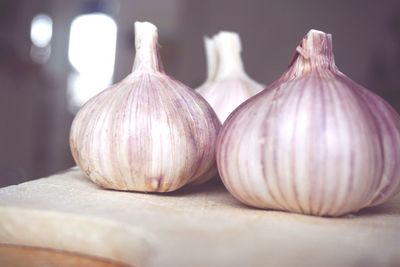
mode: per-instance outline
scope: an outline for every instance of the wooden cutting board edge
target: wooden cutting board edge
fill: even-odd
[[[25,246],[0,243],[0,266],[15,267],[25,267],[27,266],[34,267],[53,266],[62,267],[135,267],[125,264],[116,262],[108,259],[71,252],[61,251],[49,248],[41,248]]]
[[[48,249],[57,248],[57,250],[62,251],[81,254],[113,261],[123,264],[133,266],[144,266],[154,252],[152,241],[156,242],[156,238],[151,238],[151,233],[146,233],[141,229],[113,221],[102,220],[96,220],[92,218],[79,215],[51,211],[37,210],[29,210],[24,208],[14,207],[0,206],[0,239],[4,244],[15,245],[21,245]],[[46,235],[46,231],[58,234]],[[43,226],[43,218],[46,217],[46,224]],[[39,238],[37,232],[42,232]],[[103,240],[109,241],[105,245]],[[20,220],[22,216],[25,220]],[[44,227],[48,229],[40,229]],[[86,237],[84,240],[82,236]]]

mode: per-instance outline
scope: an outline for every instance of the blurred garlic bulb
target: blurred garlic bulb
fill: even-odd
[[[136,53],[132,73],[120,82],[112,86],[88,101],[77,114],[73,122],[70,135],[70,146],[75,161],[91,180],[105,188],[152,192],[164,192],[176,190],[186,184],[203,182],[216,175],[215,144],[220,124],[213,110],[201,96],[181,83],[171,78],[164,73],[158,52],[157,29],[153,24],[146,22],[135,22],[135,37]]]
[[[300,213],[324,216],[338,216],[385,202],[400,191],[400,117],[388,103],[375,94],[356,83],[339,71],[334,62],[331,35],[312,29],[304,38],[298,47],[295,56],[286,72],[265,90],[236,109],[222,127],[217,144],[217,160],[220,176],[227,189],[239,200],[249,205],[261,208],[284,210]]]
[[[241,44],[239,34],[232,32],[226,32],[222,31],[211,39],[205,37],[205,44],[207,59],[208,73],[206,82],[196,90],[210,103],[215,111],[222,124],[232,111],[243,102],[263,89],[263,85],[259,84],[253,80],[245,73],[241,57]]]

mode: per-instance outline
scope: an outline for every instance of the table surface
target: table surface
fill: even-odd
[[[323,266],[327,267],[346,266],[400,266],[400,196],[380,206],[363,210],[355,214],[339,218],[323,218],[277,211],[253,209],[243,205],[233,198],[220,183],[211,183],[166,194],[150,194],[105,190],[91,183],[78,169],[18,185],[0,189],[0,243],[13,245],[46,248],[111,260],[115,262],[132,266],[292,266]],[[0,251],[0,259],[8,254]]]

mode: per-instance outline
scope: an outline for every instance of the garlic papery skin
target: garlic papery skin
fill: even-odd
[[[227,32],[223,31],[212,38],[214,45],[210,44],[210,40],[206,41],[205,44],[208,66],[208,76],[206,82],[196,90],[210,103],[215,111],[220,121],[223,123],[233,110],[246,100],[259,92],[263,89],[263,85],[259,84],[251,79],[244,70],[243,63],[241,57],[241,43],[239,35],[233,32]]]
[[[246,102],[233,112],[221,129],[217,143],[217,162],[220,176],[227,189],[240,201],[254,207],[289,211],[299,213],[322,216],[339,216],[385,202],[399,192],[400,186],[400,117],[388,103],[375,94],[359,85],[338,70],[335,64],[332,49],[331,35],[319,31],[311,30],[303,39],[287,71],[277,80],[260,93]]]
[[[103,187],[112,189],[151,192],[165,192],[175,190],[189,183],[201,183],[211,178],[217,174],[215,158],[215,145],[220,123],[215,113],[206,101],[193,90],[166,75],[163,70],[158,52],[157,29],[153,24],[146,22],[135,22],[135,38],[136,53],[132,73],[120,82],[112,86],[88,101],[77,114],[72,124],[70,136],[70,146],[74,159],[83,172],[94,182]]]

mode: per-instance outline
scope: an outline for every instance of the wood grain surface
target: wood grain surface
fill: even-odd
[[[126,267],[126,265],[114,263],[108,260],[85,256],[74,253],[69,253],[46,249],[19,246],[9,245],[0,245],[0,266],[5,267]]]
[[[45,248],[102,258],[134,266],[273,266],[285,267],[294,266],[354,267],[385,266],[391,267],[400,266],[400,197],[384,204],[341,218],[324,218],[267,210],[258,210],[242,205],[231,196],[221,184],[213,183],[181,190],[163,195],[105,190],[92,183],[78,169],[42,179],[0,189],[0,243]],[[1,261],[9,253],[0,253]]]

